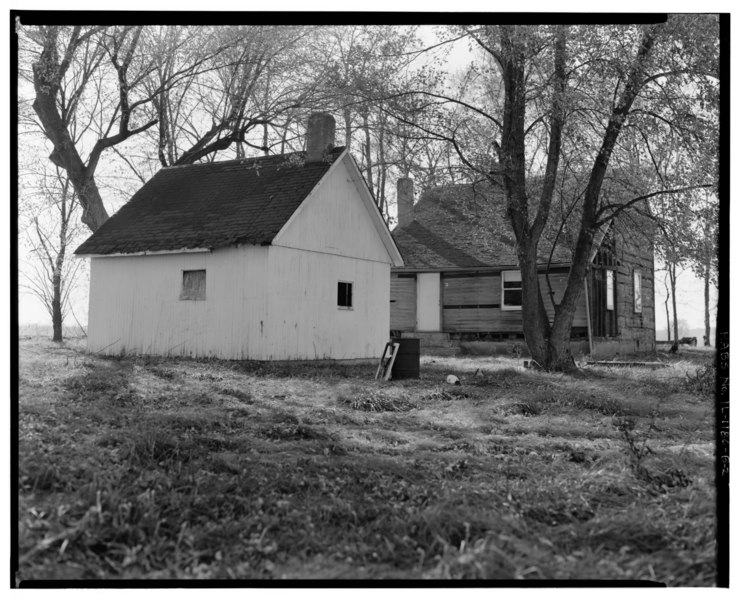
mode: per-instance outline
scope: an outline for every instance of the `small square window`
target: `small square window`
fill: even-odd
[[[189,270],[183,272],[181,293],[180,294],[180,300],[206,300],[206,270]]]
[[[501,273],[502,289],[501,310],[521,310],[522,304],[522,290],[521,275],[519,271],[505,271]]]
[[[642,313],[642,292],[641,275],[641,271],[635,270],[633,273],[634,295],[634,313]]]
[[[337,304],[339,308],[351,309],[353,305],[352,303],[353,283],[340,281],[338,282],[337,295]]]

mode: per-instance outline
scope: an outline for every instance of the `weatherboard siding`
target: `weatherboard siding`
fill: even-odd
[[[501,311],[501,275],[496,273],[416,273],[417,285],[413,296],[407,287],[416,280],[412,278],[399,279],[399,272],[392,275],[391,298],[397,301],[391,303],[391,328],[406,331],[415,331],[411,318],[416,318],[416,331],[522,333],[522,314],[519,310]],[[555,303],[561,302],[567,282],[568,273],[551,273],[549,277]],[[586,307],[583,294],[580,290],[572,327],[587,328]],[[547,313],[552,322],[556,310],[548,297],[549,292],[545,274],[540,273],[541,292]],[[409,310],[409,298],[415,299],[416,314]]]

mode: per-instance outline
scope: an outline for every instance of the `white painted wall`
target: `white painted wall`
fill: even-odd
[[[269,332],[267,358],[317,359],[328,358],[340,359],[380,357],[389,335],[390,321],[390,265],[379,262],[355,259],[334,255],[271,246],[269,254],[270,289]],[[337,308],[337,285],[339,281],[353,282],[353,309]]]
[[[425,332],[428,331],[441,331],[440,278],[440,272],[434,273],[419,273],[417,277],[417,331]]]
[[[265,344],[267,317],[268,247],[247,246],[239,248],[218,249],[213,252],[125,257],[101,257],[91,259],[91,280],[89,314],[88,347],[91,351],[115,354],[123,352],[169,355],[213,356],[225,358],[262,358]],[[206,269],[206,301],[183,301],[179,299],[182,281],[182,270]]]
[[[379,236],[367,207],[363,204],[344,164],[338,164],[304,202],[284,228],[274,240],[273,245],[314,251],[390,263],[391,259]]]
[[[88,342],[89,350],[108,354],[131,353],[267,360],[271,359],[374,358],[381,355],[390,329],[390,257],[346,169],[340,164],[309,197],[271,246],[248,246],[220,249],[211,252],[122,257],[92,257]],[[206,269],[206,301],[179,300],[183,270]],[[353,310],[337,308],[337,281],[353,281]]]

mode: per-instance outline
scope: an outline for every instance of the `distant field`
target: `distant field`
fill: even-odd
[[[36,335],[22,333],[20,361],[19,481],[20,581],[52,579],[289,579],[293,578],[564,579],[653,580],[676,586],[712,586],[715,581],[714,407],[709,353],[681,353],[664,369],[590,367],[581,378],[524,370],[519,359],[426,358],[420,381],[374,382],[375,366],[142,358],[102,358],[85,354],[83,339],[58,345]],[[449,372],[462,378],[460,387],[444,384]]]

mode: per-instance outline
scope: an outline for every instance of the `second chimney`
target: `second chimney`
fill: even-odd
[[[319,113],[312,113],[308,120],[306,150],[306,163],[320,162],[326,159],[326,155],[334,148],[335,140],[335,121],[333,116],[328,113],[323,112]]]
[[[404,227],[413,221],[413,210],[414,192],[413,179],[404,177],[406,178],[400,178],[397,182],[397,213],[398,227]]]

